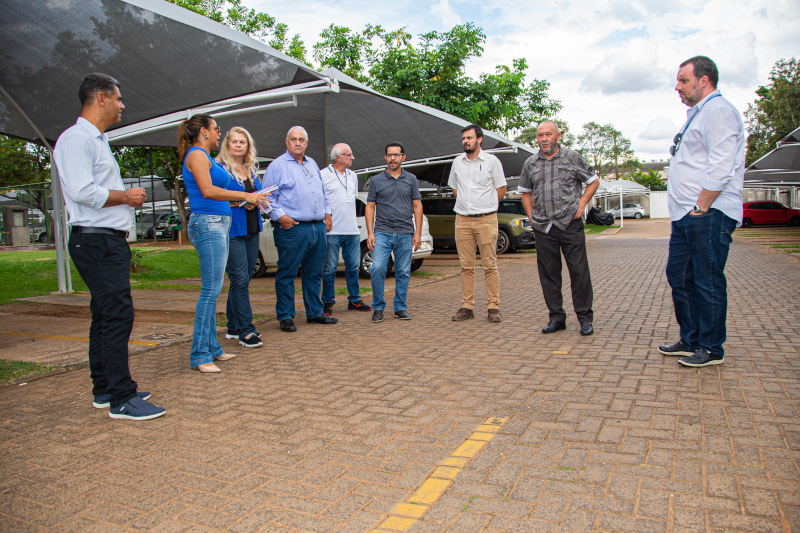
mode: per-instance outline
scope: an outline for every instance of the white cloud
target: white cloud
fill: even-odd
[[[713,52],[717,59],[712,56],[716,63],[720,72],[720,85],[750,87],[758,84],[758,68],[759,64],[756,54],[756,35],[751,31],[739,36],[724,36],[717,40]]]
[[[430,11],[439,18],[443,26],[448,29],[452,28],[454,26],[462,23],[461,17],[450,7],[449,0],[440,0],[440,2],[431,6]]]
[[[629,92],[639,92],[664,87],[666,83],[665,74],[658,69],[658,56],[655,48],[649,45],[643,39],[634,39],[621,50],[609,54],[586,75],[581,84],[581,90],[589,92],[598,91],[607,95]]]
[[[679,126],[677,126],[673,120],[662,116],[651,119],[644,131],[639,134],[639,138],[647,140],[657,140],[672,139],[678,131]]]

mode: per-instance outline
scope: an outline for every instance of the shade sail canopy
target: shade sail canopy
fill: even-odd
[[[601,178],[596,194],[600,195],[608,194],[612,195],[617,194],[621,191],[626,194],[635,193],[643,193],[650,192],[648,188],[638,183],[628,180],[623,179],[610,181],[602,180]]]
[[[788,173],[778,171],[786,171],[790,174],[795,171],[793,180],[797,182],[797,172],[800,172],[800,128],[798,128],[778,142],[778,146],[748,167],[744,181],[785,181]]]
[[[350,145],[356,158],[352,169],[364,171],[385,165],[384,154],[385,145],[392,140],[403,144],[409,166],[414,162],[430,164],[426,159],[437,158],[446,162],[463,151],[461,143],[461,130],[468,122],[451,115],[419,104],[383,95],[332,68],[321,73],[338,85],[338,92],[303,94],[304,87],[316,87],[314,83],[295,85],[293,95],[284,90],[265,91],[261,96],[285,95],[268,101],[286,106],[227,117],[220,116],[215,120],[224,132],[234,126],[242,126],[252,134],[259,157],[274,158],[286,152],[285,139],[289,128],[296,125],[304,126],[309,136],[309,145],[306,153],[321,165],[327,164],[330,151],[334,144],[344,142]],[[112,144],[150,146],[177,146],[177,127],[131,136],[139,130],[159,124],[173,124],[186,114],[175,113],[158,119],[118,129],[110,133]],[[533,151],[491,132],[484,131],[483,149],[505,150],[511,153],[497,154],[505,164],[508,160],[507,174],[519,173],[522,164]],[[225,105],[221,102],[207,106],[209,111],[224,113],[245,110],[249,104]],[[443,165],[438,163],[435,170],[441,175]]]
[[[125,106],[122,125],[134,123],[180,110],[236,96],[294,84],[324,79],[316,71],[262,43],[200,15],[162,0],[3,0],[0,4],[0,84],[51,143],[67,128],[73,124],[80,111],[77,89],[85,75],[91,72],[102,72],[119,80]],[[0,96],[0,132],[35,142],[38,136],[5,99]]]

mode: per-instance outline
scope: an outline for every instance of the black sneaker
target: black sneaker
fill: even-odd
[[[382,310],[375,310],[373,313],[372,318],[372,322],[382,322],[384,319],[384,311]]]
[[[286,319],[280,321],[280,330],[286,332],[294,332],[296,331],[296,327],[292,319]]]
[[[231,330],[227,330],[225,335],[226,339],[230,339],[235,340],[239,338],[239,333]]]
[[[678,362],[684,366],[691,367],[703,367],[723,364],[724,360],[724,355],[717,356],[710,353],[706,350],[700,347],[692,356],[681,358]]]
[[[680,339],[677,343],[670,345],[662,345],[658,347],[658,351],[664,355],[679,356],[690,356],[694,355],[695,351],[688,349],[684,343]]]
[[[405,310],[397,310],[399,311],[395,311],[394,316],[399,319],[404,320],[409,320],[411,319],[411,315]]]
[[[135,396],[126,403],[119,406],[110,408],[109,415],[110,418],[118,419],[141,420],[147,420],[159,417],[166,413],[165,409],[154,405]]]
[[[101,395],[94,395],[93,407],[100,409],[105,408],[110,408],[110,404],[111,394],[103,394]],[[148,392],[137,392],[138,397],[143,400],[148,400],[152,395]]]
[[[356,302],[348,302],[348,310],[366,311],[370,311],[373,309],[368,305],[363,302],[360,300]]]
[[[332,316],[332,309],[334,305],[334,303],[330,302],[325,302],[323,308],[323,313],[328,316]]]
[[[240,345],[250,348],[254,348],[259,347],[264,345],[262,341],[256,334],[252,333],[243,339],[240,339],[239,342]]]

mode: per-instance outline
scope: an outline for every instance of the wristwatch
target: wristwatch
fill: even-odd
[[[707,211],[700,209],[698,205],[694,205],[693,210],[693,211],[702,215],[707,213]]]

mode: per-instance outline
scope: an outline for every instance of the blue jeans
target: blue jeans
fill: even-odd
[[[384,310],[386,306],[384,298],[384,287],[388,262],[393,251],[394,257],[395,282],[396,286],[393,306],[395,312],[407,309],[406,301],[410,276],[413,249],[412,242],[413,234],[395,234],[380,232],[375,232],[375,243],[373,253],[373,263],[370,270],[373,299],[372,306],[374,310]]]
[[[727,285],[724,271],[736,221],[713,207],[707,214],[701,215],[688,214],[678,221],[673,221],[666,272],[668,281],[671,287],[676,318],[680,328],[680,337],[685,346],[691,350],[703,348],[714,355],[723,356],[724,351],[722,346],[726,339]]]
[[[249,297],[249,283],[252,278],[259,248],[259,233],[251,233],[244,236],[230,237],[229,242],[229,252],[227,262],[227,270],[230,282],[226,309],[227,321],[227,328],[230,333],[238,333],[240,339],[244,339],[248,335],[255,332],[255,327],[252,323],[252,310]]]
[[[325,252],[327,244],[325,222],[303,222],[288,229],[284,229],[277,223],[274,228],[274,240],[279,254],[278,267],[275,278],[276,300],[276,312],[278,321],[295,318],[295,296],[294,281],[302,265],[302,282],[303,298],[307,319],[315,318],[323,314],[323,305],[320,297],[322,276],[325,259]]]
[[[189,220],[188,237],[197,250],[199,257],[202,285],[200,296],[196,308],[193,337],[189,364],[194,368],[201,364],[213,363],[213,358],[222,355],[224,351],[218,342],[216,331],[216,305],[223,283],[228,253],[229,232],[231,216],[200,214],[192,214]]]
[[[340,248],[342,249],[342,254],[345,264],[345,275],[349,295],[348,300],[353,303],[360,301],[359,288],[360,235],[327,235],[326,261],[323,273],[323,287],[322,300],[326,303],[335,303],[335,291],[334,287]]]

